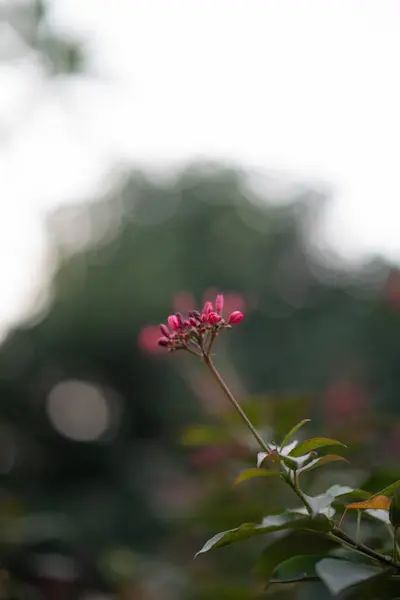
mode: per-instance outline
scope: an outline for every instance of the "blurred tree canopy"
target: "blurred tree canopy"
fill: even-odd
[[[85,67],[85,55],[82,43],[78,40],[59,32],[54,32],[54,28],[49,23],[50,3],[39,0],[6,0],[0,4],[0,29],[4,41],[0,50],[0,59],[9,63],[22,63],[28,59],[37,61],[50,77],[81,73]]]
[[[248,173],[221,165],[195,164],[169,177],[135,171],[120,178],[105,197],[60,210],[49,218],[48,233],[56,263],[45,309],[10,332],[0,349],[0,507],[2,564],[21,580],[41,590],[42,598],[78,598],[78,589],[43,586],[43,561],[50,551],[77,559],[80,587],[115,589],[128,580],[134,587],[125,598],[142,598],[136,587],[136,579],[158,580],[163,591],[153,598],[250,598],[248,579],[252,555],[244,548],[189,567],[192,554],[213,531],[262,516],[263,506],[248,492],[232,495],[230,463],[243,458],[234,444],[223,450],[211,447],[195,453],[181,447],[181,435],[187,424],[221,418],[219,402],[200,367],[184,357],[162,355],[155,345],[155,326],[172,311],[190,306],[192,295],[201,306],[204,293],[226,292],[232,306],[246,311],[245,322],[218,343],[218,362],[239,395],[250,398],[247,408],[265,411],[268,424],[281,431],[300,418],[312,416],[328,432],[337,428],[353,449],[355,463],[371,490],[394,480],[400,443],[397,395],[400,391],[399,349],[400,273],[380,258],[371,260],[362,267],[345,268],[320,257],[312,235],[316,219],[327,201],[319,191],[288,185],[284,200],[275,204],[268,186],[255,185]],[[4,34],[0,54],[4,64],[19,65],[32,60],[49,80],[85,72],[85,55],[80,41],[51,29],[48,4],[38,0],[31,2],[3,2],[0,6],[0,25]],[[278,507],[281,491],[271,488],[262,501]],[[193,578],[185,591],[172,563]],[[304,597],[323,598],[321,591],[307,589]],[[10,597],[38,598],[18,589]],[[41,572],[32,560],[42,555]],[[291,590],[279,598],[294,598]]]
[[[396,397],[398,375],[396,326],[399,318],[400,282],[395,270],[377,259],[361,269],[345,270],[334,265],[322,267],[318,256],[312,255],[311,227],[324,201],[312,190],[297,188],[284,203],[270,204],[267,192],[255,191],[247,174],[217,165],[194,165],[167,179],[136,172],[125,177],[104,199],[60,210],[49,218],[49,235],[57,261],[47,308],[37,317],[12,331],[0,350],[0,381],[3,438],[0,444],[0,466],[3,472],[3,493],[17,496],[28,513],[45,510],[71,516],[77,547],[96,548],[118,543],[148,553],[171,535],[188,510],[170,488],[182,489],[181,495],[190,498],[186,478],[192,468],[180,446],[180,434],[187,423],[204,419],[204,410],[194,392],[203,372],[184,357],[163,356],[146,336],[154,331],[149,325],[163,322],[180,299],[193,294],[200,306],[205,290],[224,290],[245,307],[246,321],[219,344],[220,362],[232,375],[242,393],[258,395],[261,403],[286,394],[310,398],[308,412],[328,430],[337,425],[350,440],[357,423],[359,434],[374,467],[388,460],[386,443],[398,444]],[[105,421],[97,433],[90,430],[92,417],[106,411]],[[101,397],[87,406],[86,395],[96,389]],[[376,433],[371,434],[371,426],[359,426],[373,415]],[[79,382],[89,385],[89,392],[75,386]],[[82,421],[90,431],[80,430]]]

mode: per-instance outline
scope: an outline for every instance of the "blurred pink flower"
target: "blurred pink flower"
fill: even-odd
[[[194,296],[188,292],[183,291],[176,294],[173,299],[173,307],[175,312],[189,313],[191,311],[195,309],[196,303]]]
[[[248,458],[248,449],[237,441],[232,441],[221,445],[211,445],[199,448],[191,455],[191,463],[193,467],[200,469],[212,467],[228,459],[243,459]]]
[[[214,297],[217,295],[217,291],[215,287],[210,287],[205,290],[203,294],[203,301],[206,302],[208,298],[213,297]]]
[[[201,448],[197,449],[191,456],[191,463],[194,468],[199,469],[203,469],[210,468],[214,466],[228,457],[229,453],[226,448],[219,446],[208,446]]]
[[[388,303],[393,307],[391,308],[400,309],[400,270],[394,269],[390,274],[386,286],[386,296]]]
[[[367,394],[364,388],[360,385],[347,380],[339,380],[329,387],[325,394],[324,405],[326,420],[330,423],[339,424],[348,419],[355,416],[368,414],[370,407],[370,402]]]
[[[216,311],[219,315],[220,314],[223,312],[224,304],[224,298],[223,294],[218,294],[216,298]]]
[[[149,325],[143,328],[140,332],[138,338],[138,342],[139,348],[143,351],[147,353],[154,354],[158,354],[163,353],[163,348],[159,345],[160,335],[160,331],[158,326]]]
[[[237,310],[244,313],[246,310],[246,303],[244,299],[240,294],[233,292],[229,292],[224,295],[224,307],[226,312],[229,313],[234,312],[232,311]]]
[[[391,457],[397,460],[400,454],[400,424],[396,424],[392,430],[392,431],[388,433],[385,437],[384,446],[384,450],[388,457]]]

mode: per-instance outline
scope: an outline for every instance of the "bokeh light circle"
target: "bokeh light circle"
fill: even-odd
[[[91,442],[103,437],[111,425],[111,412],[109,403],[106,397],[98,387],[88,382],[76,380],[70,380],[59,383],[51,389],[47,399],[47,413],[51,423],[58,433],[74,441]]]

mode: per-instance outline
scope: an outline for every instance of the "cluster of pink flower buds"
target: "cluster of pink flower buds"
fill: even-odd
[[[162,336],[158,341],[158,344],[170,350],[186,349],[203,354],[207,350],[221,328],[229,328],[233,325],[239,324],[243,320],[244,316],[241,311],[233,311],[229,316],[227,322],[223,317],[223,313],[224,299],[222,294],[218,294],[215,303],[215,308],[212,302],[208,301],[205,304],[201,314],[197,311],[190,311],[186,320],[179,312],[173,314],[168,317],[168,326],[164,324],[160,325]]]

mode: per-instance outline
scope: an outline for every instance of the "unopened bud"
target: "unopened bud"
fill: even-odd
[[[197,327],[198,322],[197,321],[194,317],[190,317],[189,322],[192,327]]]
[[[189,317],[191,317],[199,321],[201,318],[201,316],[199,312],[195,310],[189,312]]]
[[[213,311],[213,306],[211,302],[209,301],[207,301],[204,306],[203,311],[203,315],[207,315],[205,316],[207,317],[209,313]]]
[[[233,311],[229,316],[229,323],[232,324],[238,324],[243,320],[244,316],[242,312],[240,311]]]
[[[220,321],[221,317],[215,312],[213,311],[209,313],[207,319],[208,323],[213,326],[217,324]]]
[[[158,339],[158,345],[163,347],[167,347],[169,344],[169,339],[165,337],[162,337]]]
[[[169,338],[170,332],[166,326],[165,324],[160,324],[160,328],[162,335],[168,338]]]
[[[179,321],[176,315],[170,315],[168,318],[168,323],[171,329],[175,330],[179,329],[180,325]]]

